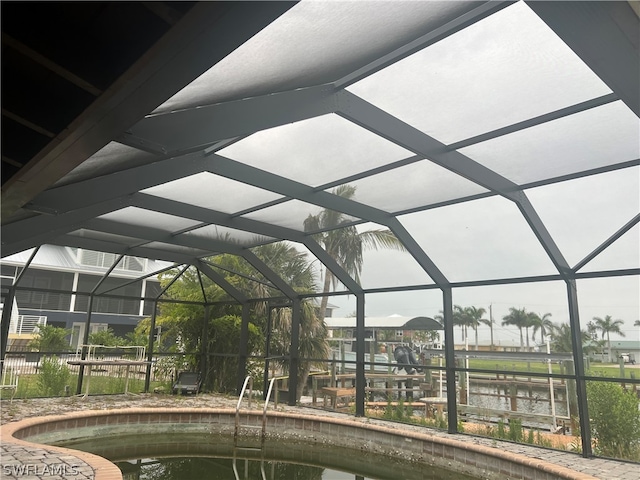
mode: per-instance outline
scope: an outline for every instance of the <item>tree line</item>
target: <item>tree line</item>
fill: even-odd
[[[558,352],[571,352],[572,348],[570,327],[568,323],[555,323],[551,321],[552,313],[541,314],[527,310],[523,308],[510,307],[508,314],[502,317],[501,327],[507,326],[516,327],[520,334],[520,347],[527,350],[531,348],[530,340],[535,342],[539,331],[540,344],[545,344],[548,337],[552,350]],[[621,328],[625,321],[606,315],[602,317],[594,317],[587,325],[587,329],[580,332],[583,343],[583,349],[587,353],[599,351],[606,345],[608,349],[608,361],[612,362],[610,334],[615,334],[626,337]],[[493,349],[493,326],[496,320],[484,318],[487,312],[485,308],[473,306],[463,307],[459,305],[453,305],[453,324],[461,329],[462,340],[468,339],[469,329],[473,330],[475,335],[475,349],[478,350],[478,328],[482,325],[489,326],[492,330],[491,345]],[[442,311],[434,318],[442,323],[444,322]],[[633,326],[640,326],[640,320],[636,320]]]

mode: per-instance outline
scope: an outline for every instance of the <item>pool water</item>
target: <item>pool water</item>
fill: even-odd
[[[451,480],[475,480],[475,478],[455,471],[398,459],[357,449],[351,449],[324,444],[314,444],[285,440],[266,440],[262,448],[248,449],[234,448],[233,436],[217,434],[186,434],[177,432],[163,435],[119,435],[65,442],[59,445],[100,455],[115,463],[123,471],[123,480],[231,480],[235,479],[260,480]],[[255,439],[253,447],[260,447],[260,442]],[[244,446],[248,446],[247,439],[243,439]]]

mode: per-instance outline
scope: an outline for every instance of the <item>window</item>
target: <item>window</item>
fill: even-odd
[[[87,250],[80,250],[79,262],[83,265],[105,268],[110,268],[116,260],[117,258],[116,254]],[[136,257],[126,256],[117,264],[116,269],[121,270],[136,271],[140,272],[144,270],[145,266],[145,260]]]

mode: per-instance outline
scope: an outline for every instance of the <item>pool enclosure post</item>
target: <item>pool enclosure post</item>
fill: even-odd
[[[247,368],[248,346],[249,318],[250,310],[248,302],[243,302],[242,306],[241,327],[240,331],[239,350],[238,365],[237,386],[236,388],[238,396],[241,392],[242,386],[246,374]]]
[[[144,392],[148,394],[150,386],[151,368],[153,358],[154,338],[154,333],[156,328],[157,306],[157,299],[153,301],[153,309],[150,323],[150,327],[148,343],[147,352],[147,362],[145,376]]]
[[[3,309],[0,324],[0,360],[0,375],[4,370],[4,360],[6,355],[9,331],[13,304],[15,296],[16,288],[41,246],[37,246],[34,250],[25,264],[22,270],[15,279],[14,283],[10,286],[3,303]]]
[[[87,310],[87,317],[85,323],[85,327],[82,341],[82,345],[88,344],[89,335],[94,297],[97,291],[124,257],[125,253],[119,255],[91,291],[89,295],[89,300]],[[80,395],[82,391],[83,378],[85,365],[81,364],[79,367],[76,395]],[[81,359],[86,361],[87,352],[86,348],[82,346]]]
[[[184,273],[191,265],[186,264],[174,277],[157,295],[153,302],[153,310],[151,322],[149,345],[148,352],[147,352],[149,364],[147,365],[147,369],[145,377],[145,392],[148,392],[150,384],[151,367],[151,363],[153,359],[153,333],[155,329],[158,301],[165,293]]]
[[[357,293],[356,296],[356,401],[356,416],[365,416],[366,383],[364,362],[365,360],[365,300],[364,293]]]
[[[297,401],[298,375],[299,365],[299,344],[300,326],[301,304],[300,298],[294,298],[292,304],[290,359],[289,364],[288,405],[295,406]]]
[[[89,295],[89,299],[87,309],[87,316],[85,322],[84,330],[81,345],[86,345],[88,341],[93,305],[94,296],[93,293]],[[83,378],[84,374],[84,367],[86,367],[82,364],[79,366],[78,377],[76,392],[76,395],[80,395],[82,391]],[[86,347],[82,346],[81,349],[81,359],[84,360],[86,359],[87,353]]]
[[[15,285],[12,285],[9,289],[3,301],[3,308],[1,320],[1,331],[0,335],[1,343],[1,352],[0,373],[4,372],[4,361],[6,354],[7,346],[13,303],[15,296]]]
[[[574,364],[574,371],[576,382],[576,388],[582,449],[582,456],[586,458],[593,456],[586,389],[585,372],[583,355],[582,336],[579,319],[577,292],[577,288],[575,279],[566,281],[568,295],[569,319],[571,330],[572,349]]]
[[[270,350],[271,341],[272,323],[272,313],[274,309],[278,308],[268,304],[267,313],[267,322],[265,340],[265,344],[264,355],[265,359],[264,363],[263,384],[266,386],[269,382],[270,358],[271,353]],[[242,386],[242,381],[244,381],[244,376],[238,379],[240,381],[238,394],[240,394]],[[265,395],[266,397],[266,389],[263,389]]]
[[[443,308],[444,330],[445,367],[447,390],[447,409],[448,433],[457,433],[457,414],[456,391],[455,351],[454,336],[452,288],[443,288]]]
[[[208,374],[209,352],[209,327],[210,305],[205,303],[204,310],[203,327],[202,336],[202,340],[201,359],[200,366],[201,378],[204,386],[208,388]]]

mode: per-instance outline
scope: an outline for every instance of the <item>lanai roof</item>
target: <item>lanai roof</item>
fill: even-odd
[[[146,45],[117,49],[130,57],[118,70],[106,63],[109,55],[81,39],[90,28],[66,45],[81,58],[91,58],[110,72],[87,103],[46,129],[61,91],[39,90],[30,82],[4,82],[11,74],[4,50],[60,81],[88,91],[90,75],[67,58],[57,57],[62,46],[32,30],[7,31],[13,19],[47,14],[40,6],[3,5],[3,159],[11,160],[5,138],[11,136],[5,116],[28,131],[46,137],[32,153],[21,150],[14,174],[2,178],[2,257],[43,244],[63,245],[197,266],[217,280],[216,268],[201,259],[224,253],[240,255],[278,291],[292,292],[253,255],[251,247],[285,239],[316,257],[336,274],[345,290],[441,287],[607,276],[638,276],[638,176],[640,160],[639,23],[637,2],[307,1],[301,2],[203,2],[152,13],[165,21]],[[381,283],[357,285],[303,228],[303,219],[324,209],[339,211],[360,228],[389,227],[409,252],[388,252],[374,268],[386,273]],[[331,189],[346,184],[357,187],[354,200],[335,196]],[[112,11],[104,32],[112,31],[122,19]],[[75,2],[66,5],[71,30]],[[243,296],[227,288],[236,301]]]

